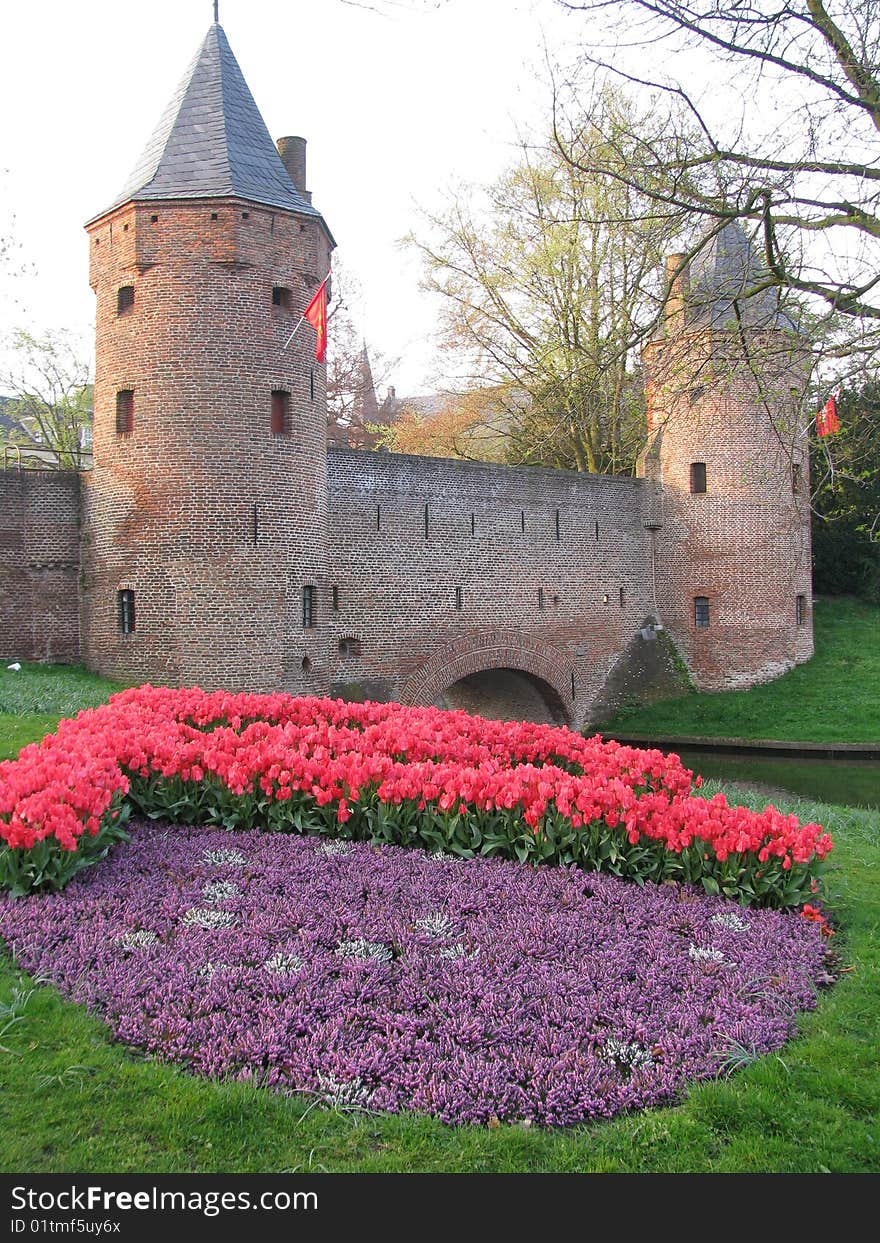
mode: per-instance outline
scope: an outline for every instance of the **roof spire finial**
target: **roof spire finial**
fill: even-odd
[[[214,24],[219,24],[219,0],[213,0],[213,6]]]

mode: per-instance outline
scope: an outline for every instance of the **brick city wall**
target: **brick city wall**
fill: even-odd
[[[80,477],[71,471],[0,469],[0,659],[9,662],[13,660],[76,661],[79,655],[78,584],[79,576],[79,515]]]
[[[328,456],[331,583],[321,602],[323,622],[331,628],[332,690],[411,702],[448,702],[443,695],[455,681],[491,669],[510,668],[540,680],[551,714],[577,724],[588,719],[597,697],[653,612],[642,499],[649,485],[639,480],[399,455],[330,449]],[[511,705],[527,694],[521,682],[510,679]]]
[[[314,359],[314,330],[305,324],[286,351],[283,344],[328,268],[330,243],[319,221],[229,198],[197,201],[128,204],[90,226],[91,281],[97,297],[97,370],[95,386],[94,467],[85,486],[83,627],[85,660],[92,667],[118,676],[247,689],[321,690],[326,684],[326,661],[302,626],[302,585],[326,583],[325,371]],[[272,434],[272,390],[289,392],[289,417],[283,434]],[[135,631],[122,635],[117,594],[125,588],[135,592]],[[130,435],[116,430],[117,392],[133,391],[133,423]],[[134,304],[119,312],[118,290],[132,285]],[[274,287],[289,290],[289,305],[273,305]]]

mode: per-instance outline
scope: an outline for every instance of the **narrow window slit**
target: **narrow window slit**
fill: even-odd
[[[117,594],[119,627],[122,634],[132,634],[135,630],[135,592],[130,589],[122,589]]]

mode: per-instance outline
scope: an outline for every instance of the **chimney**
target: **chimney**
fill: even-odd
[[[276,144],[278,153],[296,189],[311,203],[311,194],[306,188],[306,139],[296,136],[287,136],[278,139]]]
[[[682,331],[685,325],[685,305],[688,288],[688,274],[684,254],[676,253],[666,256],[666,276],[668,291],[665,309],[665,334],[670,336]]]

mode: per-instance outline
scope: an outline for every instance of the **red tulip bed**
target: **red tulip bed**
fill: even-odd
[[[832,841],[820,828],[769,808],[759,813],[693,795],[696,782],[676,757],[539,725],[502,723],[428,708],[144,687],[77,716],[0,768],[0,931],[20,967],[53,981],[64,995],[100,1013],[118,1039],[204,1075],[261,1082],[342,1109],[428,1112],[450,1123],[567,1125],[674,1100],[686,1084],[781,1046],[793,1033],[795,1012],[815,1006],[818,989],[831,983],[825,916],[806,902]]]
[[[0,886],[18,895],[46,888],[56,890],[126,836],[124,823],[131,810],[181,823],[321,835],[445,851],[459,857],[490,856],[603,871],[640,883],[677,881],[754,906],[802,906],[833,843],[820,827],[767,807],[762,813],[729,805],[722,794],[708,800],[692,795],[696,781],[676,756],[623,746],[551,726],[487,721],[467,714],[395,705],[143,686],[116,694],[108,704],[61,722],[56,733],[0,766]]]

